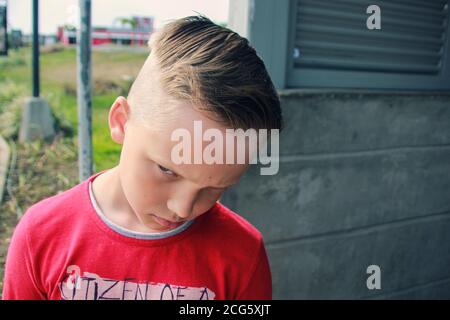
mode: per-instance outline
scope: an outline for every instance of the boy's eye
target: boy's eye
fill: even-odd
[[[160,165],[158,165],[159,168],[164,174],[172,176],[176,176],[176,174],[169,169],[166,168]]]

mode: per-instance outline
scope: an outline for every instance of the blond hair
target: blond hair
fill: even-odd
[[[151,54],[155,60],[155,66],[143,66],[147,71],[142,70],[131,89],[129,97],[134,95],[140,86],[141,91],[143,86],[151,90],[152,85],[144,85],[144,81],[148,83],[150,74],[164,92],[173,99],[191,102],[197,110],[203,111],[217,121],[229,127],[247,129],[282,129],[282,115],[278,95],[262,61],[246,39],[234,32],[213,22],[204,16],[190,16],[170,22],[160,30],[153,34],[148,43]],[[152,73],[148,70],[157,68],[158,72]],[[150,64],[148,58],[146,64]]]

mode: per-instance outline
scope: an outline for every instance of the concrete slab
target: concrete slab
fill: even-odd
[[[21,126],[19,134],[19,140],[20,142],[36,140],[39,139],[50,140],[55,136],[54,121],[49,104],[43,98],[37,97],[31,97],[26,102],[23,109]]]

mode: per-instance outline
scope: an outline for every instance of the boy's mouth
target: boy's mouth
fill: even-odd
[[[162,226],[172,229],[177,227],[181,225],[184,222],[173,222],[159,217],[153,214],[150,215],[153,216],[155,221]]]

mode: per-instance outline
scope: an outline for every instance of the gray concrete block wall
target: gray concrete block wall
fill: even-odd
[[[260,176],[258,165],[253,165],[238,185],[223,196],[222,202],[252,222],[264,235],[273,275],[274,298],[296,299],[327,298],[366,298],[370,299],[393,298],[450,298],[450,94],[439,93],[316,91],[289,91],[280,92],[286,127],[280,136],[280,170],[275,176]],[[381,290],[368,290],[366,284],[368,266],[374,264],[381,267]]]

